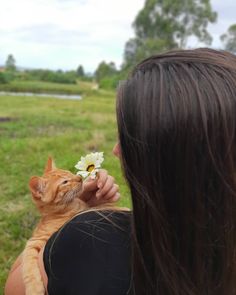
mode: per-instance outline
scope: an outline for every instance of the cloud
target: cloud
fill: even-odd
[[[93,71],[101,60],[113,61],[118,65],[122,63],[122,58],[125,42],[134,35],[131,25],[139,10],[143,7],[145,0],[32,0],[10,0],[1,2],[0,21],[1,47],[0,54],[0,64],[4,64],[7,54],[13,53],[19,66],[32,67],[72,69],[77,67],[80,63],[84,65],[85,69],[89,71]],[[236,2],[233,0],[212,0],[213,7],[218,13],[218,22],[213,25],[209,25],[209,29],[214,38],[213,46],[217,48],[220,44],[219,36],[225,32],[231,24],[235,22],[234,12],[236,11]],[[190,46],[194,47],[201,46],[193,37],[190,42]]]
[[[138,10],[143,6],[144,0],[115,1],[105,0],[34,0],[23,0],[19,1],[15,0],[11,0],[1,4],[0,27],[2,49],[0,53],[0,63],[3,63],[8,53],[13,52],[17,61],[21,66],[63,68],[72,68],[78,66],[73,64],[76,59],[91,71],[94,70],[99,62],[104,59],[109,61],[112,60],[119,64],[122,62],[122,55],[125,42],[133,35],[131,24]],[[48,64],[39,64],[45,60]]]

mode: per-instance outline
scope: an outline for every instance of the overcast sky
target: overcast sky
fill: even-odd
[[[125,43],[134,33],[131,25],[135,17],[144,4],[145,0],[1,0],[0,19],[0,65],[4,64],[8,54],[12,53],[16,59],[18,66],[33,68],[70,69],[75,69],[79,64],[83,64],[86,71],[93,71],[101,60],[113,61],[119,66],[122,61],[124,47]],[[236,0],[211,0],[214,10],[218,12],[218,20],[217,24],[209,26],[209,29],[214,38],[214,43],[211,45],[216,48],[220,46],[219,36],[226,31],[231,24],[236,22]],[[197,47],[201,45],[192,40],[191,47]]]

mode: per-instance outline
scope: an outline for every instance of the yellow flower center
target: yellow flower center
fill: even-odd
[[[89,172],[92,172],[94,170],[95,166],[95,165],[92,164],[88,166],[86,170]]]

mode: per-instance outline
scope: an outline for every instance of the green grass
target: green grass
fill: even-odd
[[[50,93],[71,94],[75,94],[94,95],[101,96],[107,92],[103,90],[93,90],[92,87],[93,86],[91,83],[82,81],[78,81],[77,84],[73,85],[69,84],[61,84],[49,82],[35,81],[26,81],[14,80],[9,83],[5,84],[0,84],[0,91],[24,92],[43,93]]]
[[[2,290],[10,267],[16,257],[23,249],[26,241],[30,236],[33,228],[38,219],[38,214],[32,203],[28,188],[28,181],[31,175],[41,175],[47,159],[49,155],[53,156],[58,167],[76,172],[74,166],[82,155],[92,151],[104,151],[105,159],[103,167],[109,171],[115,178],[120,187],[122,197],[120,201],[120,206],[129,206],[129,193],[122,175],[119,162],[112,154],[112,149],[117,137],[115,113],[115,93],[98,91],[97,93],[89,92],[81,101],[53,99],[54,98],[20,97],[0,96],[0,117],[8,117],[11,121],[0,122],[0,238],[0,290]],[[48,87],[48,83],[45,83],[44,88]],[[61,85],[53,86],[58,89]]]

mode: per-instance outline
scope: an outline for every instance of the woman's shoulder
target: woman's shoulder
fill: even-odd
[[[117,210],[91,210],[82,212],[74,217],[64,225],[62,227],[60,230],[53,234],[47,243],[46,248],[49,248],[53,245],[60,243],[65,239],[67,243],[73,243],[77,241],[81,243],[85,237],[88,242],[91,238],[93,241],[97,238],[112,238],[111,241],[114,240],[114,235],[119,236],[127,236],[130,232],[130,227],[131,211]],[[67,240],[67,236],[71,237]]]
[[[71,219],[65,226],[70,225],[68,226],[75,224],[79,222],[81,223],[86,222],[84,223],[91,222],[104,222],[109,224],[113,221],[123,224],[129,223],[130,218],[131,214],[131,211],[127,210],[121,210],[117,209],[113,210],[112,209],[100,210],[91,210],[93,209],[86,211],[80,213]]]
[[[131,213],[127,211],[107,210],[99,211],[95,210],[82,213],[76,216],[65,225],[57,232],[53,235],[47,243],[44,252],[44,263],[47,274],[49,278],[49,288],[57,286],[60,282],[59,290],[60,288],[70,285],[72,281],[75,286],[78,283],[76,278],[80,277],[88,283],[86,277],[93,278],[93,281],[97,282],[98,286],[106,280],[111,287],[120,282],[114,280],[115,277],[120,277],[128,282],[129,278],[130,237],[130,221]],[[59,280],[56,281],[53,279],[55,275]],[[88,288],[87,283],[83,288]],[[79,283],[84,284],[81,280]]]
[[[131,211],[117,210],[112,210],[91,210],[82,212],[75,216],[65,224],[61,228],[58,232],[54,234],[54,238],[55,237],[62,234],[67,234],[76,231],[81,228],[85,228],[87,229],[91,228],[96,230],[100,233],[99,229],[103,229],[107,228],[108,229],[115,230],[128,231],[130,226]]]
[[[123,244],[128,243],[129,245],[131,212],[122,210],[91,210],[80,213],[62,226],[60,230],[54,233],[48,241],[45,247],[44,258],[49,257],[49,252],[52,254],[63,251],[66,249],[72,250],[78,247],[87,249],[91,247],[95,248],[100,247],[105,247]]]

